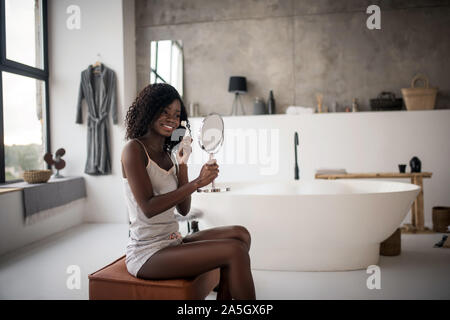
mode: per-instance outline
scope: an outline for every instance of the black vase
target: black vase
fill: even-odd
[[[268,100],[267,105],[268,114],[274,114],[276,113],[275,100],[273,95],[273,91],[271,89]]]
[[[418,157],[414,156],[410,161],[411,172],[421,172],[421,162]]]

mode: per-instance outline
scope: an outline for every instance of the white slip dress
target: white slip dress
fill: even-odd
[[[165,211],[150,218],[146,217],[136,200],[130,188],[127,178],[123,178],[124,184],[124,190],[129,219],[130,223],[129,228],[129,237],[126,252],[126,264],[128,272],[136,277],[138,272],[144,263],[154,254],[161,249],[170,246],[182,244],[182,238],[179,232],[179,225],[175,218],[174,213],[175,206],[170,208]],[[150,158],[146,148],[140,140],[134,139],[142,145],[148,158],[148,163],[146,170],[152,183],[153,193],[155,196],[173,191],[177,189],[178,185],[177,173],[178,169],[177,165],[172,156],[170,156],[173,165],[168,171],[162,168]]]

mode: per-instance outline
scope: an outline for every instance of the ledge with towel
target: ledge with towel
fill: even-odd
[[[13,188],[23,193],[24,218],[25,224],[31,224],[46,217],[51,213],[47,212],[40,212],[42,211],[63,205],[78,199],[86,197],[86,192],[85,181],[83,177],[66,177],[57,179],[51,178],[47,183],[31,184],[23,182],[8,184],[1,186],[0,188]]]

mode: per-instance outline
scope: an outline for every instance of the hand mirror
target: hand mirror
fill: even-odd
[[[214,154],[218,152],[223,143],[224,137],[224,123],[222,118],[219,114],[215,113],[211,113],[204,118],[200,127],[198,138],[198,141],[201,148],[209,154],[209,158],[208,163],[212,162],[214,158]],[[210,187],[206,186],[202,188],[198,188],[196,192],[219,192],[230,191],[230,187],[216,187],[213,179]]]

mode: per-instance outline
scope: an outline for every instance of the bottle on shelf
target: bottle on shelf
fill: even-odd
[[[267,104],[267,108],[268,114],[275,114],[276,112],[276,108],[275,101],[274,97],[273,92],[271,89],[270,92]]]
[[[359,110],[358,103],[357,105],[357,100],[355,97],[352,102],[352,112],[358,112]]]

